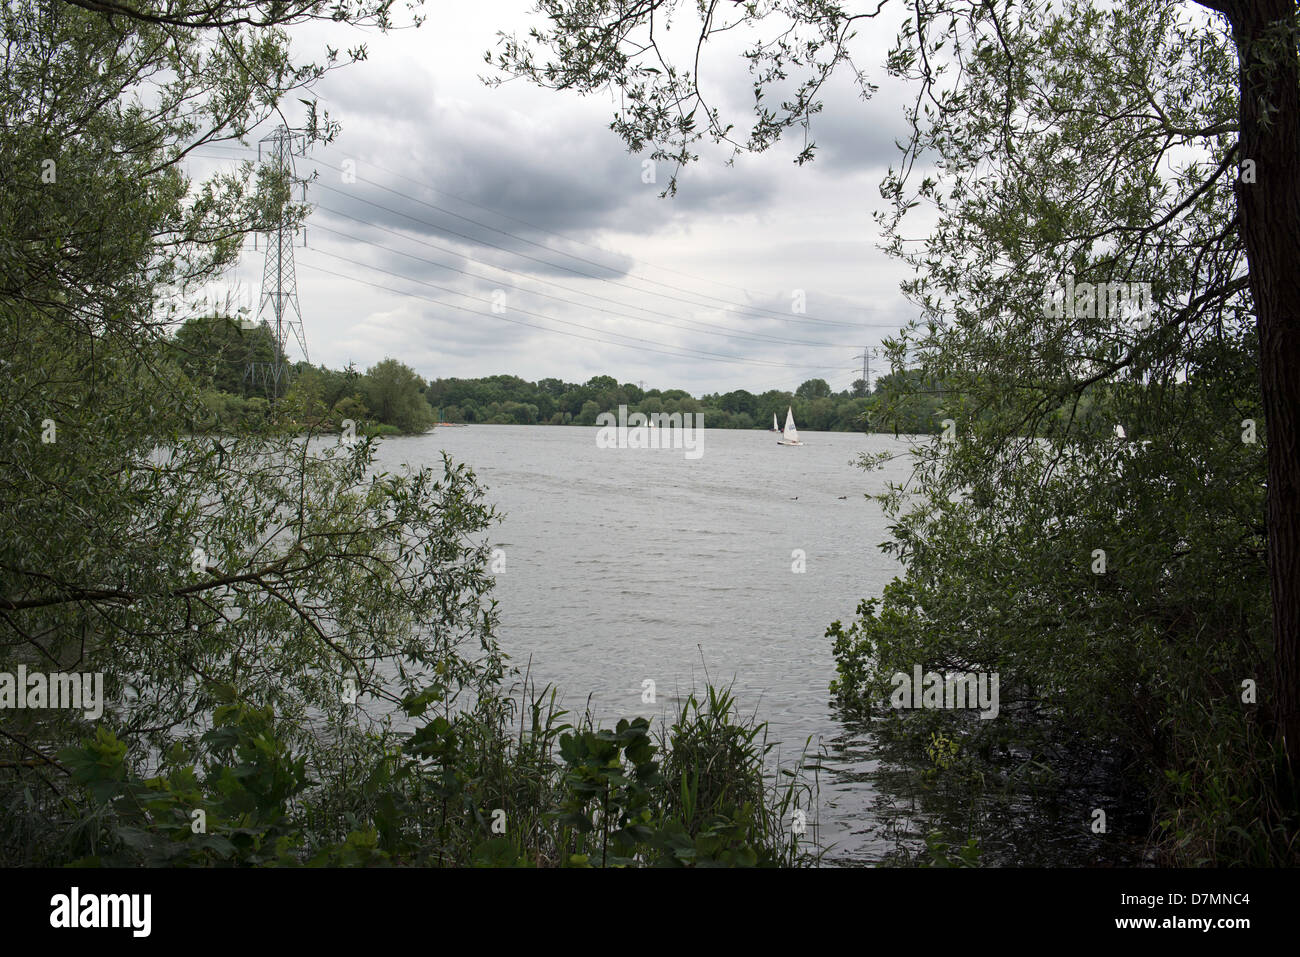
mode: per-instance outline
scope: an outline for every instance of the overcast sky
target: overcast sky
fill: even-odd
[[[810,128],[818,159],[802,168],[791,163],[803,140],[802,130],[769,152],[724,165],[730,151],[701,143],[701,160],[681,172],[676,198],[658,198],[672,171],[659,165],[654,184],[643,183],[643,156],[630,154],[610,128],[611,98],[545,90],[515,80],[493,89],[480,82],[498,31],[523,33],[533,18],[527,1],[500,0],[491,4],[439,3],[420,30],[365,34],[370,59],[327,76],[314,91],[343,131],[336,142],[297,161],[299,175],[317,169],[306,247],[296,249],[299,296],[311,362],[337,367],[395,356],[427,377],[509,374],[583,381],[595,375],[693,392],[791,389],[810,376],[825,377],[838,392],[861,374],[856,355],[895,330],[916,311],[897,290],[907,270],[876,249],[880,181],[905,133],[902,90],[880,67],[898,24],[868,22],[853,50],[880,90],[865,103],[845,77],[826,91],[826,107]],[[753,91],[735,41],[715,49],[701,65],[707,91],[725,115],[747,130]],[[323,40],[340,47],[356,44],[361,32],[329,25],[297,32],[299,56],[316,56]],[[255,309],[261,285],[264,248],[260,242],[228,279]],[[190,171],[203,176],[217,159],[195,159]],[[806,313],[792,311],[797,290],[806,297]]]

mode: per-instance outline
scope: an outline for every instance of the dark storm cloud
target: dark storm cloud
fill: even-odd
[[[462,268],[467,261],[505,266],[525,274],[565,276],[586,275],[607,278],[624,276],[632,266],[631,258],[611,251],[591,248],[531,226],[527,226],[375,170],[358,160],[358,182],[346,184],[323,178],[316,193],[317,215],[330,219],[332,228],[353,233],[363,228],[363,223],[377,227],[365,238],[442,262],[453,261]]]
[[[436,103],[432,92],[398,88],[382,96],[331,97],[348,132],[321,158],[321,204],[393,228],[415,231],[482,248],[466,254],[484,261],[512,260],[522,269],[540,274],[622,276],[632,267],[632,259],[616,252],[584,246],[603,231],[648,234],[664,228],[682,216],[759,208],[772,200],[780,187],[780,172],[765,167],[727,168],[714,155],[684,172],[675,201],[658,198],[673,173],[672,165],[660,162],[647,169],[645,158],[627,153],[621,141],[605,128],[609,116],[599,104],[552,92],[535,98],[539,108],[529,113],[500,101],[501,109],[486,111]],[[342,184],[340,170],[346,158],[356,162],[357,183]]]

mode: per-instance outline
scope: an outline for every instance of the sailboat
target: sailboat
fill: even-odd
[[[798,446],[802,445],[793,419],[792,408],[788,407],[784,430],[781,438],[777,440],[778,445],[789,446]]]
[[[777,415],[774,410],[773,415],[773,424],[770,431],[776,433],[782,432],[778,424]]]

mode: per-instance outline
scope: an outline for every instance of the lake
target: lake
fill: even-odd
[[[703,429],[702,454],[692,459],[681,449],[598,448],[596,427],[473,425],[382,441],[375,464],[386,471],[428,465],[439,469],[442,450],[471,467],[504,518],[490,539],[504,553],[504,570],[496,574],[502,648],[541,685],[555,684],[570,710],[590,709],[600,718],[673,715],[676,699],[712,683],[732,684],[741,708],[768,722],[785,760],[793,759],[811,736],[810,753],[835,746],[820,777],[820,841],[834,845],[829,862],[878,860],[889,847],[873,830],[870,742],[837,721],[828,699],[835,664],[825,630],[831,621],[850,620],[861,597],[877,596],[900,567],[876,547],[888,537],[880,505],[863,497],[907,476],[909,458],[901,455],[881,471],[866,473],[853,464],[861,452],[906,451],[908,440],[878,434],[801,432],[802,447],[781,447],[769,432]],[[643,681],[655,681],[656,705],[642,704]]]

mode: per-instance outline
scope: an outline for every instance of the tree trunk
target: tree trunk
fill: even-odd
[[[1255,161],[1255,183],[1238,181],[1236,192],[1257,320],[1260,374],[1267,429],[1267,545],[1273,619],[1276,729],[1290,759],[1293,774],[1300,771],[1300,62],[1295,31],[1296,0],[1232,0],[1206,4],[1226,14],[1232,27],[1240,65],[1240,161]]]

